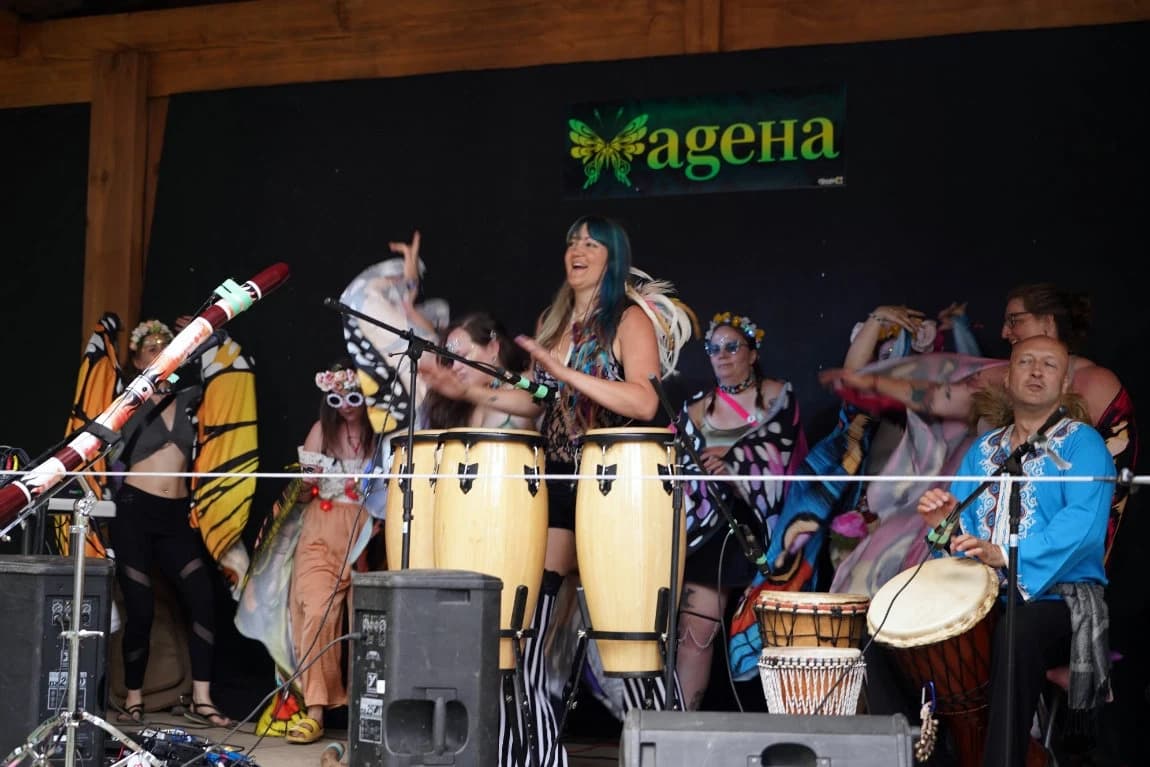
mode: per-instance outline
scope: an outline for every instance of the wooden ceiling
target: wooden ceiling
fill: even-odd
[[[193,91],[345,79],[394,77],[431,73],[897,39],[962,33],[1119,23],[1150,20],[1150,0],[744,0],[242,0],[235,2],[195,3],[156,0],[17,0],[0,13],[0,108],[90,102],[98,57],[128,50],[143,54],[148,97]],[[87,15],[87,11],[119,5],[148,5],[144,12]],[[26,14],[51,12],[58,15],[35,22]]]
[[[152,10],[163,10],[181,7],[198,6],[243,1],[241,0],[7,0],[6,2],[0,1],[0,9],[6,9],[23,21],[41,21],[58,19],[129,13]]]

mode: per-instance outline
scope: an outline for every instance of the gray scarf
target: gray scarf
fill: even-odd
[[[1055,585],[1055,591],[1062,596],[1069,609],[1072,632],[1070,660],[1070,682],[1068,694],[1069,705],[1072,710],[1088,710],[1100,707],[1107,699],[1110,693],[1110,652],[1108,638],[1109,616],[1102,585],[1092,583],[1063,583]]]

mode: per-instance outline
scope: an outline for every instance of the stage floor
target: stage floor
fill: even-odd
[[[319,767],[321,754],[329,743],[338,742],[347,745],[347,730],[328,729],[324,738],[314,744],[304,745],[288,744],[282,738],[264,737],[249,755],[258,767]],[[585,737],[575,737],[566,741],[571,767],[600,767],[617,764],[618,742]],[[153,713],[148,715],[147,726],[155,728],[181,728],[192,734],[213,741],[224,737],[227,731],[220,728],[202,728],[181,717],[167,713]],[[245,751],[259,740],[254,734],[254,725],[247,724],[228,740],[228,744]],[[139,730],[140,726],[115,723],[116,727],[133,737]]]

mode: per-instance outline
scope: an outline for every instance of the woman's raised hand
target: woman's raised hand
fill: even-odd
[[[414,281],[418,286],[419,274],[420,231],[415,230],[410,243],[400,242],[389,242],[388,246],[391,251],[402,255],[404,262],[404,276],[407,281]]]
[[[871,316],[885,324],[896,325],[914,334],[925,318],[924,312],[900,305],[878,306],[871,312]]]

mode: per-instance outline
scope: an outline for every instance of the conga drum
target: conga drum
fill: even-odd
[[[500,624],[502,632],[509,632],[516,591],[520,584],[528,589],[522,625],[531,625],[543,575],[548,523],[547,485],[540,479],[544,466],[541,434],[527,430],[459,428],[440,433],[439,477],[434,491],[435,521],[434,546],[436,567],[477,572],[498,577],[503,581]],[[514,640],[505,636],[500,642],[500,669],[515,669]]]
[[[861,594],[814,592],[764,591],[759,594],[753,607],[764,647],[815,647],[860,648],[863,641],[870,598]]]
[[[434,478],[429,476],[401,479],[395,476],[405,471],[407,458],[407,434],[393,438],[393,449],[385,510],[384,541],[388,570],[399,570],[402,566],[403,508],[405,486],[410,480],[412,496],[412,519],[409,534],[409,568],[435,568],[434,535]],[[418,430],[413,434],[412,475],[432,475],[436,472],[440,431]]]
[[[676,523],[680,535],[675,586],[681,589],[686,550],[684,514],[674,514],[670,476],[676,464],[672,434],[665,428],[612,428],[587,431],[581,452],[576,497],[576,544],[578,565],[593,634],[603,632],[653,635],[666,629],[656,626],[659,590],[671,588],[671,552]],[[657,676],[664,664],[657,639],[607,639],[595,637],[603,669],[608,676]],[[676,609],[677,594],[668,594],[668,610]]]
[[[901,571],[882,586],[872,599],[867,616],[868,629],[876,642],[889,648],[900,668],[916,686],[934,683],[939,718],[949,727],[962,767],[981,765],[989,702],[990,656],[996,614],[993,609],[1000,589],[996,571],[975,560],[961,556],[927,560],[915,576],[917,566]]]

